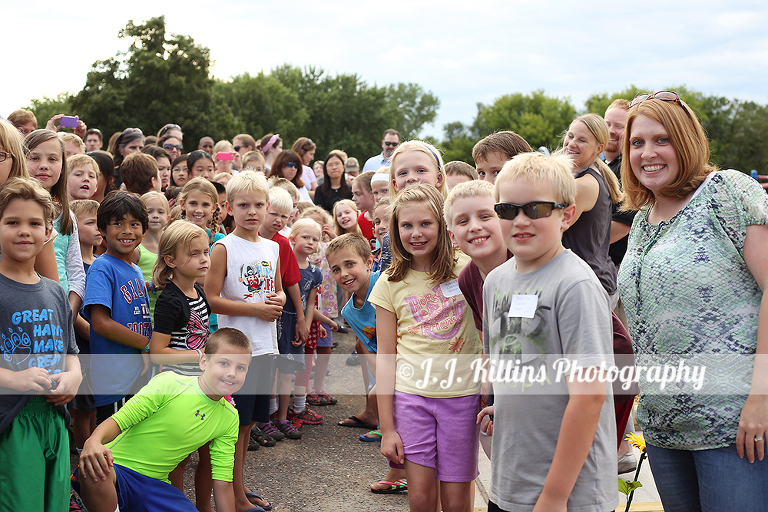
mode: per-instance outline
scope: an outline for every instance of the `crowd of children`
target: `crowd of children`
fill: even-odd
[[[366,408],[337,424],[367,429],[358,439],[377,444],[388,463],[387,473],[369,489],[376,494],[408,492],[411,511],[469,511],[474,505],[473,483],[478,474],[478,445],[490,435],[493,471],[489,510],[611,510],[617,506],[615,441],[630,407],[615,408],[612,390],[605,380],[556,382],[548,377],[536,392],[521,392],[512,384],[473,378],[478,363],[511,359],[528,366],[544,365],[545,356],[579,354],[582,367],[612,365],[618,327],[611,324],[613,286],[606,286],[599,267],[579,250],[589,243],[574,230],[564,245],[563,234],[576,222],[602,246],[607,244],[605,209],[621,198],[619,185],[590,152],[569,154],[599,121],[587,116],[575,120],[565,137],[565,156],[537,154],[517,133],[497,132],[478,142],[473,151],[475,167],[463,162],[444,163],[439,149],[418,139],[399,144],[384,168],[345,180],[346,153],[335,149],[321,162],[324,184],[313,179],[314,142],[304,137],[284,152],[279,135],[268,134],[259,141],[243,133],[230,142],[201,139],[201,148],[184,155],[180,127],[166,124],[152,146],[132,127],[117,135],[110,151],[88,153],[78,136],[48,129],[23,134],[0,119],[0,280],[8,292],[0,295],[4,359],[0,363],[0,451],[17,462],[0,466],[4,492],[18,510],[64,510],[69,496],[68,413],[81,461],[71,481],[90,512],[122,510],[211,510],[211,494],[218,510],[264,512],[273,505],[245,485],[244,464],[247,451],[302,437],[301,424],[318,425],[325,419],[314,407],[337,404],[324,385],[335,332],[347,325],[355,334],[366,394]],[[184,467],[196,450],[195,506],[184,495]],[[601,186],[592,201],[578,171]],[[40,475],[40,479],[14,477],[18,473]]]

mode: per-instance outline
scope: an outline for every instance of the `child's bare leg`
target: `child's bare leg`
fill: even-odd
[[[89,412],[71,409],[71,411],[73,422],[73,432],[75,443],[77,448],[82,449],[85,441],[89,438],[96,426],[96,411]]]
[[[249,425],[240,425],[238,441],[235,446],[235,451],[233,477],[233,485],[235,497],[235,510],[242,512],[254,508],[245,495],[244,472],[244,461],[249,443],[251,429],[254,425],[254,422]]]
[[[289,405],[292,385],[292,373],[285,374],[278,372],[278,387],[277,391],[278,397],[278,420],[282,421],[287,419],[287,413]]]
[[[409,491],[408,493],[410,512],[437,512],[441,509],[438,506],[438,482],[436,479],[436,470],[430,467],[424,466],[411,462],[407,458],[405,461],[405,470]]]
[[[199,460],[197,468],[195,472],[195,488],[196,508],[201,512],[214,512],[211,503],[211,496],[213,489],[212,472],[209,444],[201,446],[198,450]]]
[[[366,359],[361,357],[360,359],[362,375],[363,375],[364,387],[366,394],[368,390],[370,385],[368,369],[368,365]],[[367,352],[359,338],[356,339],[355,349],[358,355],[364,354]]]
[[[185,467],[188,462],[190,458],[191,454],[183,460],[169,473],[169,480],[172,485],[183,492],[184,490],[183,486],[184,482],[183,479]]]
[[[80,495],[87,509],[91,512],[115,512],[118,506],[117,502],[116,479],[114,470],[111,470],[106,480],[99,480],[94,482],[93,478],[85,478],[81,473],[79,477],[80,488],[81,490]]]
[[[332,347],[320,347],[318,346],[316,350],[317,354],[317,357],[314,370],[315,370],[313,385],[314,390],[319,393],[324,389],[324,382],[329,364]]]
[[[443,512],[472,512],[472,485],[473,481],[465,482],[450,482],[440,481],[440,495]]]

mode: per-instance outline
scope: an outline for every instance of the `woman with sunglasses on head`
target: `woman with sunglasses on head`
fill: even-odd
[[[141,130],[137,128],[126,128],[115,141],[113,154],[115,167],[114,184],[119,188],[122,183],[119,171],[120,166],[125,158],[130,154],[141,151],[145,143],[145,138]]]
[[[639,96],[632,101],[627,120],[621,174],[627,197],[626,208],[639,210],[630,232],[627,252],[619,271],[619,285],[637,355],[653,366],[671,361],[675,367],[687,360],[689,365],[706,364],[699,389],[688,379],[671,384],[672,390],[640,373],[641,396],[636,419],[644,432],[650,464],[665,511],[764,511],[768,502],[768,462],[765,458],[768,411],[768,298],[762,298],[768,282],[768,197],[753,178],[734,170],[721,171],[709,163],[710,152],[707,137],[695,114],[674,92],[665,91]]]
[[[272,167],[266,176],[268,179],[274,176],[284,178],[292,182],[297,188],[299,192],[300,201],[305,201],[312,202],[300,174],[302,170],[302,161],[298,154],[290,150],[280,152],[274,160]]]
[[[183,133],[181,127],[177,124],[172,124],[170,123],[165,125],[158,131],[157,136],[158,140],[167,135],[175,137],[180,141],[183,141]]]

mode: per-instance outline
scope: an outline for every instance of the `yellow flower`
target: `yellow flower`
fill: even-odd
[[[642,451],[646,451],[646,443],[642,434],[627,434],[625,440],[631,445],[637,448]]]

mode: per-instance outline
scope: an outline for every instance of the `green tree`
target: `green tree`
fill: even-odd
[[[546,96],[542,90],[538,90],[528,95],[518,93],[502,96],[489,105],[478,103],[478,114],[472,125],[472,135],[479,139],[493,132],[501,130],[512,130],[524,138],[534,148],[542,146],[553,148],[560,146],[562,134],[573,120],[577,112],[569,100]]]
[[[447,162],[456,160],[463,161],[471,165],[475,165],[472,155],[472,150],[476,141],[471,135],[469,127],[458,121],[444,125],[444,140],[437,145],[443,152],[444,161]]]
[[[190,36],[166,34],[164,16],[159,16],[138,25],[131,21],[119,33],[120,38],[133,38],[129,51],[95,63],[87,76],[85,87],[73,98],[73,106],[90,126],[101,128],[106,134],[129,127],[139,127],[148,135],[154,133],[166,123],[177,123],[183,127],[187,147],[196,147],[197,140],[204,135],[220,136],[233,128],[234,119],[227,111],[225,104],[212,105],[212,92],[213,80],[209,77],[210,55],[208,48],[195,44]]]
[[[391,85],[386,88],[386,96],[388,107],[395,115],[394,125],[401,135],[402,140],[407,140],[418,138],[421,131],[425,124],[430,123],[435,119],[440,103],[439,99],[430,92],[426,92],[416,83],[399,83],[395,85]]]

